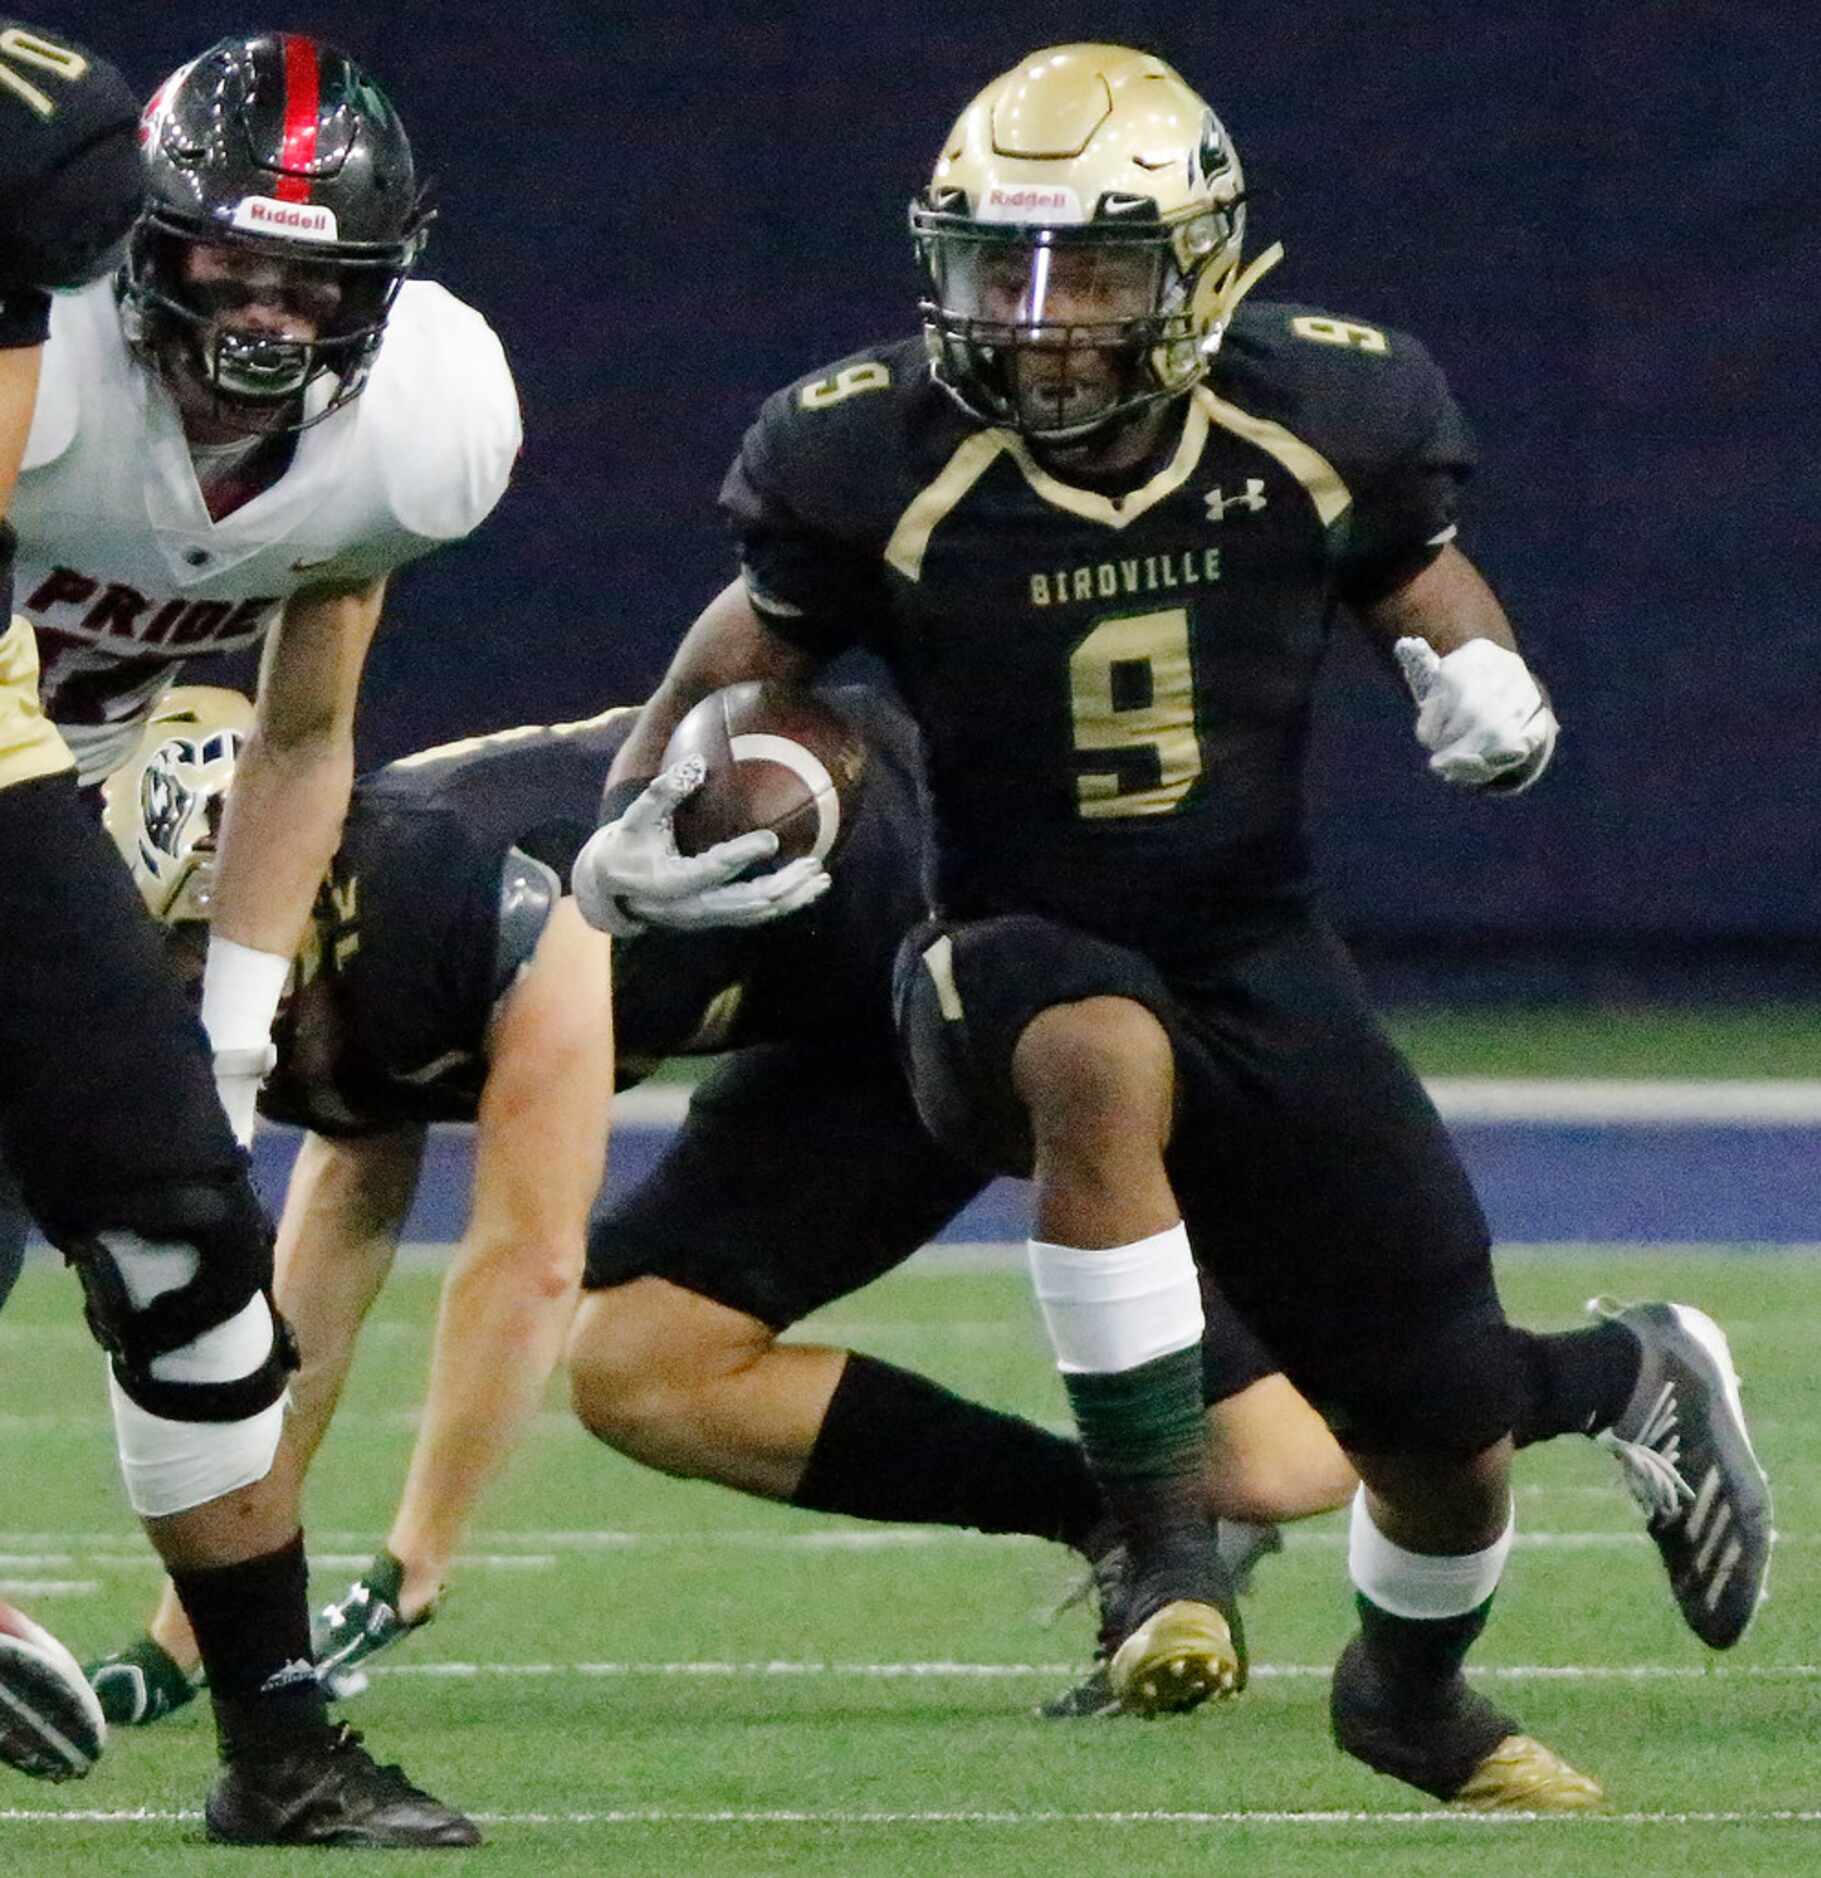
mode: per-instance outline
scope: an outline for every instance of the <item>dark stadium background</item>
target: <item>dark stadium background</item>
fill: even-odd
[[[479,536],[406,574],[370,671],[363,758],[506,723],[571,716],[642,693],[695,608],[732,570],[712,499],[746,420],[774,384],[911,321],[916,288],[902,214],[953,115],[983,81],[1034,45],[1085,36],[1141,42],[1169,56],[1221,111],[1249,170],[1254,247],[1280,237],[1289,252],[1269,291],[1419,331],[1446,367],[1483,443],[1463,541],[1504,595],[1567,725],[1556,775],[1521,803],[1475,804],[1427,781],[1392,683],[1349,647],[1333,666],[1316,775],[1325,870],[1341,917],[1392,994],[1809,995],[1821,980],[1816,471],[1821,372],[1813,336],[1813,21],[1772,4],[1332,0],[1320,7],[1240,0],[1195,8],[927,0],[913,7],[663,4],[325,4],[261,18],[235,6],[70,3],[44,19],[108,51],[143,90],[221,33],[266,24],[319,32],[361,56],[396,100],[443,204],[426,270],[487,313],[513,357],[528,437],[515,488]]]

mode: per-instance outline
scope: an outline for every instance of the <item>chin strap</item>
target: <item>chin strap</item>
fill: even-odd
[[[1209,339],[1203,342],[1203,349],[1212,354],[1239,304],[1265,274],[1284,258],[1282,242],[1274,242],[1243,268],[1230,272],[1210,291],[1206,310]]]

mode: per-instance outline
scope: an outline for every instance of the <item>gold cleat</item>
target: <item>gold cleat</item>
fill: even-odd
[[[1208,1699],[1233,1697],[1244,1687],[1245,1674],[1240,1652],[1226,1618],[1211,1604],[1182,1598],[1165,1604],[1126,1638],[1111,1659],[1107,1678],[1122,1711],[1147,1716],[1186,1711]]]
[[[1507,1735],[1477,1766],[1466,1782],[1447,1802],[1451,1807],[1480,1812],[1576,1812],[1594,1809],[1604,1802],[1604,1791],[1596,1781],[1574,1769],[1551,1749],[1527,1735]]]

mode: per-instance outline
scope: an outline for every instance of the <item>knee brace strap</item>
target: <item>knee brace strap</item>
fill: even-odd
[[[130,1197],[84,1235],[60,1233],[55,1238],[83,1284],[88,1322],[97,1341],[109,1355],[119,1386],[146,1410],[173,1420],[234,1422],[256,1413],[280,1399],[297,1358],[288,1329],[271,1305],[272,1252],[269,1225],[245,1181],[236,1175],[214,1182],[185,1183]],[[184,1279],[147,1297],[144,1282],[130,1283],[122,1258],[138,1267],[137,1253],[165,1247],[172,1258],[190,1254]],[[225,1366],[196,1347],[207,1338],[242,1374],[208,1374]],[[219,1337],[227,1326],[242,1326],[244,1334]]]

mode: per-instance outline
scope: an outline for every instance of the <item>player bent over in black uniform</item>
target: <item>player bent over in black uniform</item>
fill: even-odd
[[[330,1724],[312,1671],[296,1481],[281,1434],[291,1346],[271,1303],[271,1237],[216,1096],[208,1053],[116,855],[78,797],[69,755],[38,709],[36,651],[28,625],[15,619],[0,636],[0,1139],[31,1211],[81,1276],[90,1326],[109,1356],[109,1386],[127,1494],[171,1573],[206,1660],[224,1761],[204,1812],[210,1837],[242,1843],[474,1844],[472,1824],[372,1762],[353,1735]],[[113,68],[54,33],[0,20],[0,510],[10,502],[31,418],[51,288],[74,286],[105,272],[140,203],[135,103]],[[85,1772],[104,1735],[98,1714],[57,1711],[53,1684],[19,1685],[31,1659],[11,1637],[0,1654],[0,1755],[29,1771],[59,1777]],[[11,621],[13,535],[0,524],[0,593]]]
[[[928,277],[924,339],[870,349],[777,393],[748,435],[722,496],[742,543],[743,577],[700,616],[616,764],[608,800],[617,809],[698,697],[740,678],[800,679],[858,638],[886,660],[925,736],[936,822],[938,918],[901,954],[899,1011],[920,1109],[939,1136],[992,1165],[1035,1174],[1032,1274],[1092,1471],[1130,1551],[1130,1585],[1108,1678],[1123,1704],[1156,1712],[1236,1689],[1245,1677],[1232,1600],[1202,1516],[1198,1259],[1336,1432],[1362,1476],[1349,1555],[1362,1621],[1333,1679],[1332,1727],[1345,1750],[1442,1798],[1474,1806],[1584,1807],[1599,1790],[1466,1685],[1459,1668],[1485,1621],[1512,1537],[1508,1469],[1519,1377],[1477,1203],[1422,1089],[1369,1014],[1346,956],[1312,906],[1301,783],[1314,676],[1343,606],[1405,670],[1433,768],[1458,785],[1515,792],[1548,761],[1556,727],[1494,596],[1451,540],[1468,440],[1441,376],[1414,339],[1313,308],[1241,300],[1274,254],[1241,268],[1244,193],[1237,160],[1213,112],[1161,61],[1114,46],[1051,48],[989,87],[958,122],[913,219]],[[577,863],[577,896],[619,926],[686,915],[698,876],[669,873],[658,833],[616,817]],[[1753,1466],[1739,1526],[1765,1538],[1765,1496]]]

